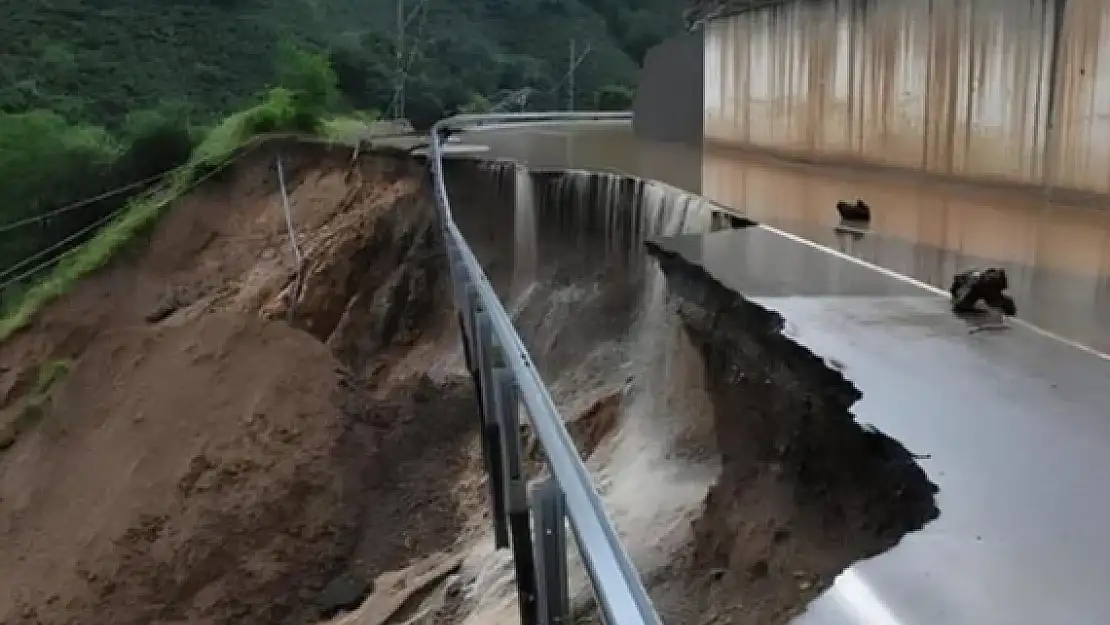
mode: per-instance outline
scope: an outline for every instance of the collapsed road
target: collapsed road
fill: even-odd
[[[670,305],[686,326],[693,320],[685,301],[706,302],[706,294],[723,290],[781,324],[779,334],[819,357],[859,388],[863,397],[850,408],[857,419],[905,445],[937,488],[936,502],[941,515],[881,555],[850,565],[795,621],[799,623],[839,624],[872,623],[1094,623],[1110,608],[1103,586],[1110,580],[1109,504],[1091,495],[1110,468],[1104,451],[1110,443],[1110,426],[1105,407],[1110,405],[1110,359],[1097,349],[1056,335],[1079,327],[1078,337],[1106,337],[1098,316],[1087,320],[1068,307],[1058,319],[1073,325],[1054,326],[1052,333],[1025,322],[1004,333],[969,333],[967,322],[953,315],[948,293],[774,227],[756,227],[656,238],[653,250],[667,279]],[[619,124],[603,126],[469,134],[469,141],[489,141],[492,155],[543,169],[570,167],[641,171],[695,190],[703,181],[686,166],[669,171],[660,165],[671,146],[636,144],[640,157],[629,160],[616,148]],[[1019,287],[1034,300],[1037,320],[1052,317],[1041,296],[1026,283]],[[1084,282],[1037,273],[1062,288]],[[759,214],[770,209],[744,204],[733,206],[740,214]],[[751,581],[736,588],[736,602],[751,591]],[[806,207],[784,206],[784,211],[805,212]],[[813,210],[827,211],[827,205],[817,201]],[[785,175],[799,177],[796,166]]]
[[[1089,495],[1104,466],[1107,362],[1020,325],[1009,333],[968,335],[944,297],[849,258],[725,212],[696,195],[624,175],[529,170],[516,164],[451,160],[446,174],[460,224],[538,365],[621,535],[666,623],[1085,623],[1105,612],[1108,506]],[[150,239],[49,307],[2,349],[4,426],[19,422],[0,459],[0,577],[13,592],[0,599],[0,621],[18,623],[342,623],[352,625],[518,622],[510,562],[492,546],[474,408],[447,290],[447,269],[424,169],[405,155],[294,143],[270,144],[176,206]],[[292,314],[286,297],[294,276],[272,163],[284,157],[308,265],[305,286]],[[581,566],[572,560],[573,607],[580,623],[597,619]],[[541,452],[527,447],[530,475],[542,474]]]

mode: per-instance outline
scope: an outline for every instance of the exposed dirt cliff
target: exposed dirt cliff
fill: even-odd
[[[698,216],[696,201],[633,181],[580,172],[522,174],[511,166],[460,166],[452,178],[454,191],[466,180],[488,178],[498,193],[474,187],[453,198],[485,209],[459,215],[462,227],[508,308],[517,312],[515,322],[585,458],[624,543],[644,577],[664,623],[778,625],[788,622],[850,565],[888,549],[938,515],[932,485],[911,454],[890,438],[857,424],[851,410],[861,392],[823,360],[782,334],[784,319],[714,282],[701,268],[664,253],[644,259],[642,223],[686,222],[689,230],[752,226],[748,220]],[[463,602],[474,623],[509,623],[517,620],[511,592],[498,585],[510,568],[492,556],[481,561]],[[572,552],[572,592],[577,623],[597,622],[595,605]],[[514,262],[531,255],[532,284],[521,291]],[[539,234],[529,249],[527,230],[518,227],[523,216]],[[519,193],[519,184],[533,184],[531,192]]]
[[[476,401],[464,367],[425,168],[407,156],[285,141],[267,144],[176,205],[143,243],[81,283],[0,347],[0,588],[0,623],[302,624],[332,617],[343,625],[518,622],[507,554],[493,552],[476,433]],[[782,333],[783,319],[715,283],[701,268],[655,250],[667,284],[653,260],[642,257],[642,222],[668,221],[674,206],[699,229],[744,225],[735,220],[699,219],[686,196],[670,203],[642,183],[528,177],[512,167],[453,162],[447,171],[459,224],[515,319],[667,623],[783,624],[851,563],[889,548],[936,515],[932,484],[901,445],[856,423],[850,411],[860,391]],[[295,266],[273,163],[280,154],[287,174],[303,271]],[[574,566],[575,608],[586,622],[593,617],[584,575]],[[541,454],[525,429],[529,475],[542,473]],[[534,182],[532,208],[518,193]]]
[[[862,396],[857,388],[824,361],[783,334],[784,318],[717,283],[704,269],[649,242],[665,273],[677,313],[704,361],[722,470],[693,526],[695,538],[687,553],[655,577],[659,581],[653,593],[675,613],[676,622],[774,624],[786,623],[852,563],[890,549],[907,533],[921,528],[939,514],[934,497],[936,489],[907,449],[882,433],[857,423],[849,408]]]
[[[445,267],[423,165],[401,155],[372,153],[353,158],[349,149],[286,142],[268,144],[175,206],[144,242],[40,313],[32,325],[0,345],[0,428],[6,439],[0,463],[0,623],[302,623],[361,598],[374,576],[453,545],[477,494],[457,483],[475,465],[468,446],[475,421],[472,387],[450,363],[431,378],[429,363],[450,360],[458,345],[448,303]],[[295,272],[273,164],[278,154],[284,159],[300,247],[305,257],[303,285],[294,299]]]

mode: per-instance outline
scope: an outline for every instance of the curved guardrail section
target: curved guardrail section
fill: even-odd
[[[610,625],[660,625],[660,621],[629,556],[620,541],[589,474],[533,362],[478,261],[454,221],[442,172],[443,143],[451,132],[494,125],[540,125],[570,121],[631,120],[631,113],[527,113],[455,116],[434,124],[429,143],[434,192],[447,251],[467,366],[477,388],[482,428],[483,454],[489,479],[496,547],[512,549],[523,624],[569,625],[571,619],[568,595],[565,529],[568,521],[588,573],[604,622]],[[547,460],[552,476],[529,493],[523,472],[518,408],[522,403]]]

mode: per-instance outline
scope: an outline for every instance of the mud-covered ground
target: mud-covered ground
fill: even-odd
[[[908,452],[896,442],[855,422],[850,410],[861,394],[846,378],[782,334],[782,319],[712,282],[701,270],[672,257],[647,258],[633,219],[677,223],[643,205],[629,209],[629,202],[665,201],[684,212],[691,204],[634,185],[545,174],[532,177],[536,231],[533,282],[523,291],[512,261],[528,248],[506,235],[520,215],[520,195],[511,192],[520,179],[508,167],[491,167],[485,172],[500,194],[474,187],[457,195],[488,210],[459,218],[500,293],[569,423],[619,530],[666,623],[778,625],[787,622],[852,563],[882,552],[935,517],[934,487]],[[473,623],[506,622],[514,616],[504,603],[475,601]],[[576,618],[595,623],[592,600],[580,576],[574,583]],[[751,225],[743,220],[698,220],[692,208],[690,228]],[[459,166],[455,180],[482,176]],[[499,596],[495,585],[474,592]]]
[[[658,575],[654,593],[679,622],[777,624],[787,622],[852,563],[890,549],[908,532],[918,530],[940,514],[935,501],[936,488],[913,457],[899,442],[856,422],[849,408],[862,396],[858,389],[821,359],[783,334],[784,318],[719,285],[700,267],[649,244],[667,277],[675,311],[705,364],[722,470],[693,526],[695,538],[685,552]]]
[[[434,379],[426,375],[429,356],[449,361],[457,344],[446,297],[446,272],[422,165],[401,156],[368,153],[353,161],[349,150],[291,143],[270,143],[247,155],[226,174],[179,202],[144,242],[39,314],[32,325],[0,346],[0,425],[10,438],[0,461],[0,623],[305,623],[360,600],[377,574],[407,565],[415,557],[451,548],[476,502],[475,490],[458,485],[473,468],[468,446],[476,419],[470,382],[448,365]],[[293,267],[273,163],[278,153],[286,162],[300,245],[307,259],[303,289],[287,324]]]
[[[177,205],[144,242],[43,311],[29,327],[0,346],[0,570],[0,623],[240,624],[332,622],[336,625],[518,623],[508,554],[492,552],[473,387],[466,377],[425,168],[405,156],[285,142],[266,144]],[[899,444],[857,425],[849,411],[860,391],[781,334],[781,319],[721,288],[678,259],[643,255],[644,224],[716,227],[692,202],[637,183],[520,176],[513,168],[454,163],[447,168],[456,216],[532,353],[666,622],[783,624],[850,563],[886,549],[936,515],[930,482]],[[300,246],[307,260],[299,293],[272,161],[279,153],[285,161]],[[572,580],[576,613],[586,623],[595,619],[582,570],[576,566]],[[525,428],[529,472],[542,474],[542,454]],[[520,179],[536,186],[521,197]]]

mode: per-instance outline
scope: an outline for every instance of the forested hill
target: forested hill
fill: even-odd
[[[234,109],[258,95],[273,80],[274,54],[282,40],[328,54],[345,97],[355,108],[385,110],[391,98],[395,64],[396,0],[0,0],[0,111],[9,113],[48,108],[70,121],[115,127],[132,111],[172,106],[188,108],[203,121]],[[636,67],[647,47],[680,28],[684,0],[426,0],[406,28],[412,56],[408,101],[412,115],[435,115],[483,98],[493,101],[509,89],[533,88],[532,108],[553,108],[566,101],[565,84],[569,40],[575,39],[579,50],[592,46],[576,77],[579,107],[590,107],[598,90],[611,86],[633,87]],[[422,2],[405,0],[410,13]]]
[[[390,110],[397,72],[397,0],[0,0],[0,336],[86,272],[94,270],[156,218],[175,196],[217,168],[254,135],[272,132],[295,132],[347,138],[365,132],[365,122]],[[409,68],[404,113],[420,128],[458,110],[481,111],[527,90],[530,110],[565,108],[570,93],[566,76],[572,39],[578,53],[590,49],[575,75],[575,107],[616,109],[629,107],[638,63],[648,48],[681,28],[684,0],[403,0],[408,21],[403,55]],[[159,194],[141,193],[155,179]]]

